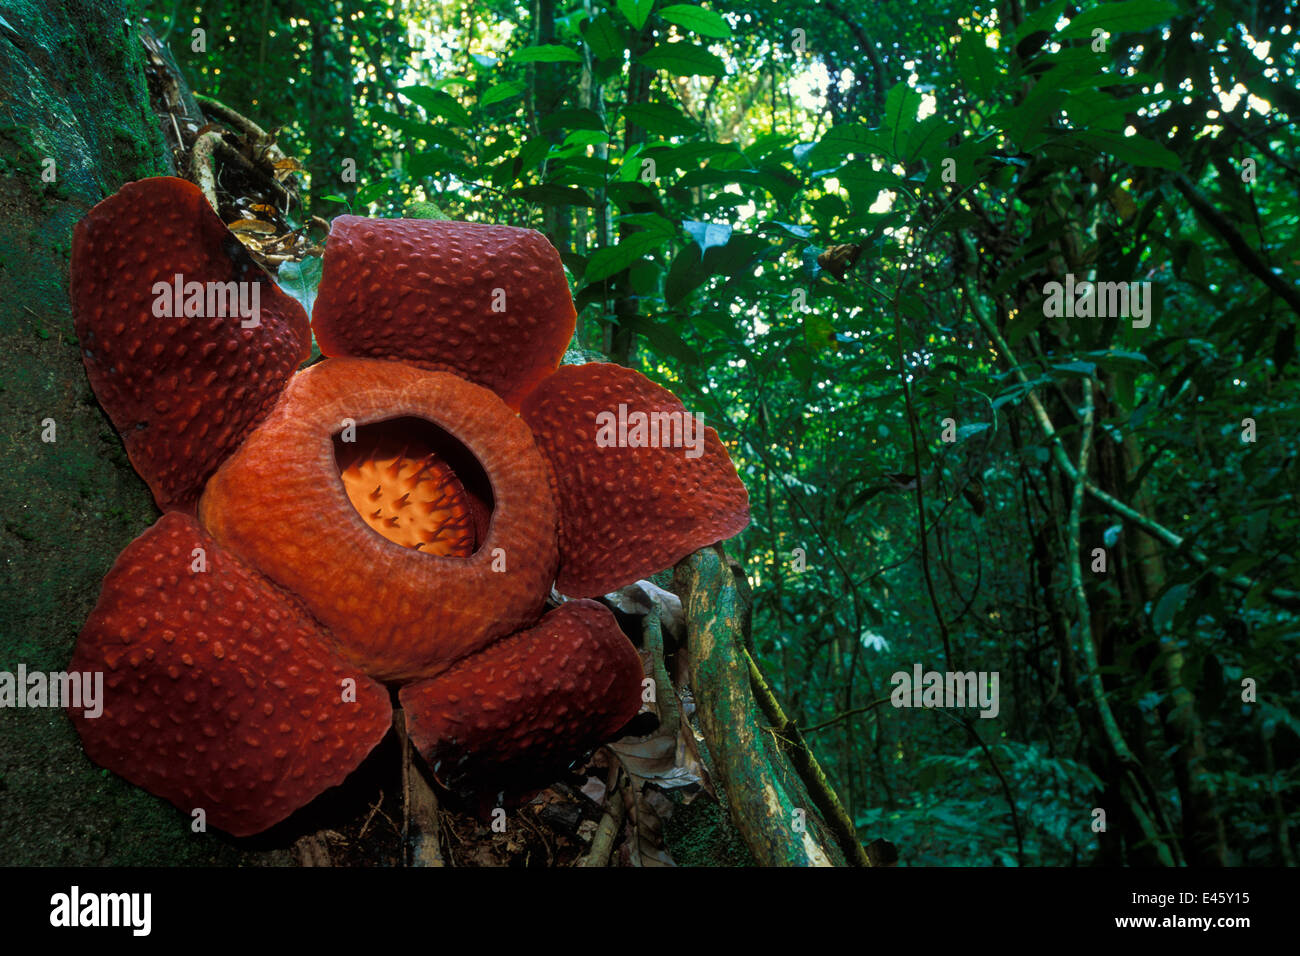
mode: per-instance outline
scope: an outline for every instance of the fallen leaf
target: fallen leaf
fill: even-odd
[[[254,219],[240,219],[226,225],[235,234],[248,233],[259,235],[274,235],[277,230],[273,224]]]

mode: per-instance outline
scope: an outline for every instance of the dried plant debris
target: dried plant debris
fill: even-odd
[[[212,98],[191,93],[168,50],[144,24],[139,34],[145,53],[146,74],[151,101],[177,174],[197,184],[215,210],[259,265],[273,274],[280,265],[323,253],[320,244],[328,232],[328,223],[316,217],[304,218],[297,176],[306,169],[298,160],[285,154],[278,143],[278,129],[266,130],[230,106]]]

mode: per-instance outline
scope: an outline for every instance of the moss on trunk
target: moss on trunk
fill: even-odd
[[[0,593],[0,670],[62,670],[99,592],[101,580],[122,548],[158,517],[152,498],[126,459],[122,444],[91,393],[74,336],[68,294],[71,229],[92,205],[127,181],[169,172],[166,152],[147,99],[140,49],[121,3],[90,0],[15,0],[6,4],[0,22],[0,450],[0,550],[4,564],[4,585]],[[191,834],[187,817],[160,800],[91,764],[66,716],[57,709],[0,709],[0,861],[9,864],[164,864],[248,862],[251,854],[216,834]],[[55,442],[41,440],[44,421],[53,419]],[[273,863],[278,856],[262,854],[255,859]]]

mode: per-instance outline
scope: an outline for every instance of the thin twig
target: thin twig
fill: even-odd
[[[817,725],[802,729],[805,735],[817,732],[835,724],[852,716],[870,711],[881,705],[891,702],[892,696],[879,699],[867,705],[847,711]]]

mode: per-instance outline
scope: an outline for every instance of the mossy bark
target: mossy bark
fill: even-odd
[[[752,691],[749,667],[744,655],[743,622],[745,611],[732,574],[719,549],[705,548],[684,560],[677,568],[677,589],[683,600],[691,662],[692,685],[696,695],[698,712],[718,787],[724,792],[733,825],[739,831],[755,862],[765,866],[843,866],[846,862],[833,833],[821,817],[798,772],[777,743],[775,732],[763,715]]]
[[[109,0],[10,0],[0,14],[0,445],[0,549],[5,582],[0,592],[0,671],[64,669],[79,631],[99,595],[101,580],[122,548],[158,517],[151,496],[129,465],[119,439],[91,393],[74,336],[67,290],[72,227],[93,205],[127,181],[169,172],[166,152],[148,101],[139,44],[123,4]],[[85,756],[70,723],[60,709],[0,709],[0,864],[164,864],[249,862],[254,857],[217,834],[192,834],[188,817],[144,791],[96,767]],[[279,855],[262,853],[256,860],[273,863]]]

